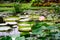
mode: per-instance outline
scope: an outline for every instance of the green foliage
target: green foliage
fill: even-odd
[[[34,2],[40,3],[44,0],[36,0]]]
[[[19,13],[20,11],[19,7],[20,7],[18,3],[14,5],[14,6],[16,13]]]
[[[0,7],[0,12],[2,12],[6,11],[9,12],[7,11],[15,12],[14,8],[12,7],[9,8],[5,7]]]
[[[46,35],[44,31],[42,30],[46,30],[49,25],[43,22],[39,22],[35,24],[32,28],[32,33],[35,34],[40,34],[42,36],[45,34]]]
[[[43,26],[48,27],[50,25],[47,25],[47,24],[43,22],[38,22],[40,23],[36,23],[32,28],[32,30],[38,29],[39,28]]]
[[[27,3],[26,5],[26,3],[22,3],[21,5],[21,9],[25,9],[23,10],[28,9],[31,7],[31,3]]]
[[[60,14],[60,6],[58,5],[54,6],[55,8],[54,7],[55,13],[56,13]]]
[[[35,34],[35,35],[40,35],[40,37],[44,37],[51,34],[50,33],[53,33],[54,34],[55,32],[59,32],[59,29],[57,29],[58,27],[55,26],[51,26],[47,24],[45,22],[39,22],[37,23],[32,27],[32,34]],[[54,32],[54,33],[53,33]]]
[[[23,36],[22,37],[18,37],[14,40],[25,40],[25,37]]]
[[[2,36],[4,37],[0,37],[0,40],[12,40],[12,38],[8,36]]]
[[[6,4],[2,3],[4,4],[0,4],[0,7],[13,7],[14,5],[14,3],[8,3],[10,4],[4,3]]]

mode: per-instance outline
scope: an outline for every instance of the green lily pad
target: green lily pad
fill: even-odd
[[[24,35],[23,37],[18,37],[14,40],[25,40],[25,39]]]
[[[9,36],[2,36],[4,37],[0,37],[0,40],[11,40],[13,39]]]

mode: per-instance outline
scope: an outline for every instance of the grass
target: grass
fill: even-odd
[[[9,7],[11,8],[5,7],[0,7],[0,10],[4,10],[2,11],[8,10],[6,11],[10,10],[13,11],[14,9],[14,7]]]
[[[22,10],[27,10],[32,9],[30,10],[35,10],[38,9],[36,10],[41,9],[51,9],[55,7],[32,7],[28,8],[27,6],[25,7],[23,7],[19,10],[24,9]],[[13,7],[9,7],[11,8],[7,7],[0,7],[0,11],[15,11],[15,8]]]
[[[9,7],[10,5],[10,7],[14,6],[14,3],[7,3],[9,4],[6,3],[4,4],[0,4],[0,7]]]
[[[20,5],[22,9],[35,9],[46,8],[55,8],[53,7],[42,7],[44,6],[38,7],[33,7],[32,8],[31,3],[21,3],[18,5]],[[8,3],[10,4],[4,3],[6,4],[0,4],[0,7],[10,7],[8,6],[14,7],[14,4],[16,3]]]
[[[41,9],[44,8],[45,9],[46,8],[46,9],[49,9],[49,8],[54,8],[54,7],[43,7],[42,5],[41,7],[33,7],[31,6],[31,3],[21,3],[19,4],[21,9]],[[0,10],[14,10],[13,6],[14,7],[15,3],[9,3],[8,5],[6,2],[5,4],[0,4],[0,7],[2,7],[2,8],[0,8]],[[7,8],[7,7],[10,7],[10,8]],[[10,6],[11,6],[11,7]]]

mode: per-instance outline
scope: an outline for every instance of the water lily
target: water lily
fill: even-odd
[[[45,20],[45,17],[44,16],[40,16],[39,19],[41,21]]]

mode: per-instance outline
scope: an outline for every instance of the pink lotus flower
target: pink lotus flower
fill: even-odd
[[[40,16],[39,19],[41,21],[45,20],[45,17],[44,16]]]

